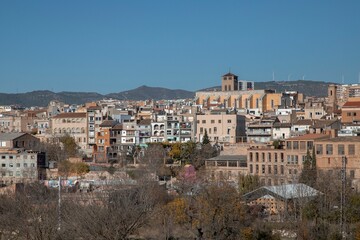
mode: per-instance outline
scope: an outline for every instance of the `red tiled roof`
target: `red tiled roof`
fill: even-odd
[[[307,134],[300,136],[291,138],[287,140],[312,140],[326,138],[330,138],[330,136],[325,134]]]
[[[345,103],[342,107],[342,108],[346,107],[344,108],[348,107],[352,108],[355,107],[360,107],[360,101],[349,101]]]

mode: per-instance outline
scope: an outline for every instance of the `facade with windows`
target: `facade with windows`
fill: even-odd
[[[81,113],[78,112],[74,113],[63,113],[59,114],[52,118],[52,132],[55,137],[59,137],[63,136],[67,134],[74,138],[78,145],[83,151],[87,149],[87,124],[86,113]],[[94,137],[95,140],[95,134]]]
[[[45,159],[45,153],[36,152],[27,150],[23,151],[19,150],[7,150],[0,152],[0,184],[5,185],[16,183],[33,182],[39,180],[45,180],[46,176],[46,172],[45,169],[47,166]]]
[[[245,117],[237,114],[217,111],[213,111],[209,114],[201,115],[196,115],[196,141],[201,142],[206,131],[208,135],[211,142],[225,143],[229,143],[231,144],[245,141]]]
[[[352,185],[356,190],[360,190],[360,157],[359,159],[360,151],[360,136],[353,136],[349,137],[337,137],[329,139],[322,139],[315,142],[316,154],[316,159],[317,169],[325,172],[331,175],[334,174],[337,176],[340,176],[340,172],[342,165],[343,157],[347,158],[346,159],[346,170],[347,178],[351,181]]]

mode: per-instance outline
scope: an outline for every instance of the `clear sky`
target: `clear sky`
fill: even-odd
[[[95,91],[101,93],[109,93],[132,89],[142,85],[167,87],[173,89],[197,90],[203,88],[219,85],[221,76],[230,70],[242,79],[257,81],[265,81],[272,80],[274,71],[276,80],[286,80],[305,79],[340,82],[343,74],[345,83],[357,83],[359,79],[360,65],[360,1],[304,0],[223,1],[215,0],[134,0],[122,1],[118,0],[32,1],[2,0],[0,6],[0,92],[23,92],[44,89],[55,91]]]

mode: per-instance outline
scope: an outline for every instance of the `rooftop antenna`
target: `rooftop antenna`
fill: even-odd
[[[229,73],[231,73],[231,67],[229,67]]]
[[[272,74],[272,78],[274,82],[275,80],[275,72],[273,70]]]
[[[305,73],[302,77],[302,80],[305,80],[305,75],[306,77]]]

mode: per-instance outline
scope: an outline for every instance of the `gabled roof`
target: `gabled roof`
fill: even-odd
[[[310,198],[315,197],[321,194],[319,191],[309,186],[302,183],[297,183],[299,184],[290,184],[274,186],[264,186],[257,189],[242,196],[244,197],[247,202],[255,200],[259,198],[271,196],[278,199],[282,200],[286,200],[302,198]]]
[[[0,140],[4,141],[8,141],[13,140],[27,134],[28,133],[23,133],[19,132],[21,133],[0,133]]]

